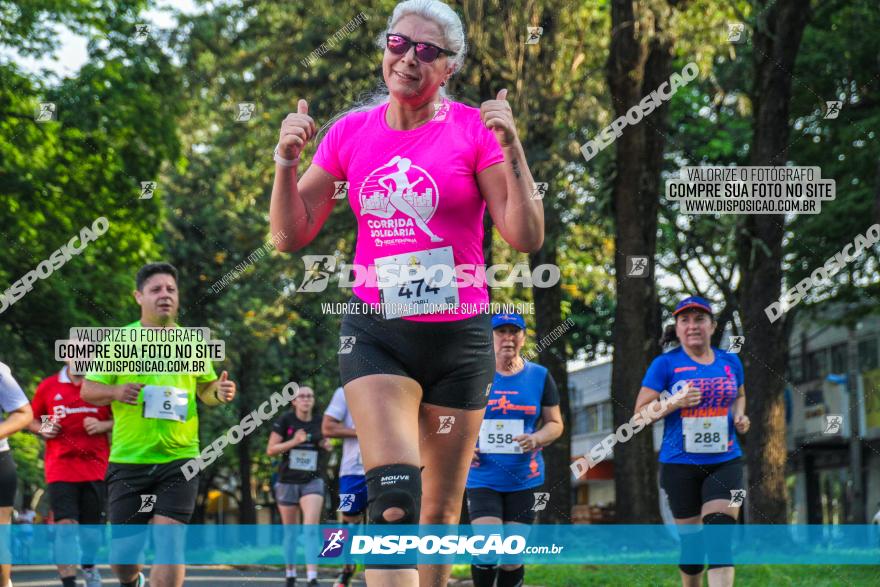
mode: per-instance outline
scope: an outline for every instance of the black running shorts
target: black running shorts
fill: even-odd
[[[471,521],[481,517],[494,517],[499,518],[504,522],[516,522],[526,524],[532,524],[535,519],[535,494],[542,491],[540,487],[507,492],[502,492],[489,488],[468,488],[466,493],[468,510]]]
[[[48,484],[48,489],[51,507],[56,521],[68,519],[84,524],[97,525],[105,523],[106,515],[106,484],[102,481],[87,481],[85,482],[53,482]]]
[[[738,457],[721,463],[697,465],[661,463],[660,476],[661,485],[668,496],[670,508],[675,518],[687,518],[700,515],[703,504],[712,500],[723,499],[730,501],[732,497],[731,491],[743,489],[743,468],[741,458]]]
[[[458,409],[481,410],[487,406],[489,390],[495,374],[495,359],[490,315],[480,314],[467,319],[445,322],[418,322],[402,319],[387,320],[370,311],[370,306],[354,296],[349,302],[349,311],[342,320],[341,338],[354,337],[352,347],[339,349],[339,367],[343,385],[363,376],[378,374],[393,374],[413,379],[422,386],[424,403]]]
[[[12,507],[16,493],[17,485],[17,469],[11,451],[8,450],[0,452],[0,507]]]
[[[109,499],[109,515],[111,524],[147,524],[156,513],[187,524],[194,510],[198,491],[198,475],[187,481],[180,467],[189,459],[181,459],[162,464],[131,464],[109,463],[106,476]]]

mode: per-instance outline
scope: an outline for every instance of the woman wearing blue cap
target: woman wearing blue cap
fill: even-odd
[[[556,440],[563,432],[558,390],[547,368],[522,359],[520,353],[525,341],[525,321],[521,315],[514,313],[494,314],[492,321],[496,367],[494,382],[488,391],[489,398],[467,482],[467,496],[469,515],[473,524],[532,524],[536,513],[548,506],[547,494],[539,490],[544,481],[544,464],[540,449]],[[492,587],[497,579],[497,587],[515,587],[523,585],[524,567],[520,564],[497,565],[491,563],[472,565],[471,570],[474,587]]]
[[[678,343],[676,348],[655,358],[644,377],[635,408],[638,414],[655,401],[660,406],[650,406],[664,421],[663,441],[659,456],[661,485],[668,496],[670,506],[681,537],[682,557],[680,566],[683,587],[701,586],[705,556],[709,557],[708,580],[711,587],[734,585],[730,534],[723,536],[719,533],[735,524],[744,495],[743,470],[736,432],[745,434],[751,425],[745,413],[744,369],[737,355],[712,347],[710,341],[716,326],[710,302],[693,295],[681,301],[674,310],[675,324],[666,328],[661,344]],[[659,394],[665,390],[683,399],[674,403],[664,401]],[[702,525],[713,527],[713,534],[703,537]]]

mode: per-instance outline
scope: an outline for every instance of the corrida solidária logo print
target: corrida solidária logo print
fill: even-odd
[[[367,175],[360,187],[358,197],[361,216],[374,216],[366,221],[370,236],[376,247],[409,243],[416,244],[419,234],[427,236],[431,242],[438,243],[444,240],[430,229],[429,223],[437,209],[440,195],[436,182],[424,168],[412,163],[411,159],[396,154],[389,162],[377,168]]]

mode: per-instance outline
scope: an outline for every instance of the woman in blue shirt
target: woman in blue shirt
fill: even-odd
[[[496,370],[467,482],[467,503],[472,524],[532,524],[535,518],[535,512],[547,508],[549,493],[542,491],[544,480],[544,463],[541,450],[556,440],[563,432],[558,390],[547,368],[522,359],[520,353],[525,341],[525,321],[521,315],[514,313],[494,314],[492,321]],[[522,564],[503,564],[499,566],[487,561],[470,566],[474,587],[513,587],[522,585],[525,571]]]
[[[735,525],[745,491],[740,447],[735,432],[746,433],[750,424],[745,412],[745,396],[743,367],[737,355],[712,347],[710,341],[716,327],[711,305],[705,298],[691,296],[679,303],[674,310],[675,325],[668,328],[661,343],[678,342],[678,347],[655,358],[644,377],[635,408],[637,414],[653,402],[660,402],[659,416],[664,418],[663,441],[659,456],[661,485],[668,496],[670,507],[681,535],[682,555],[680,567],[683,587],[701,586],[705,555],[709,555],[709,576],[712,587],[733,585],[734,569],[731,560],[731,541],[714,534],[704,540],[702,525]],[[664,391],[682,396],[682,400],[675,403],[665,401],[659,395]]]

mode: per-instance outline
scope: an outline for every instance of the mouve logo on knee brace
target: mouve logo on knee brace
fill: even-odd
[[[397,475],[392,475],[382,476],[380,480],[380,485],[391,485],[395,484],[400,481],[408,481],[411,477],[407,474],[399,474]]]

